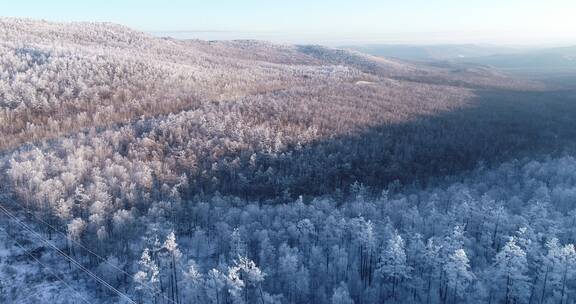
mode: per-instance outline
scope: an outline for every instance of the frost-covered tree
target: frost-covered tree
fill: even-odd
[[[188,300],[193,302],[197,302],[204,301],[205,297],[204,289],[205,285],[205,276],[199,271],[198,266],[194,260],[188,260],[188,267],[183,274],[183,283],[185,291],[184,292],[185,296],[183,301],[184,303]]]
[[[243,239],[239,229],[235,228],[232,232],[231,236],[230,237],[230,257],[231,259],[235,259],[247,255],[247,246]]]
[[[180,259],[182,255],[180,251],[176,242],[176,237],[174,231],[171,231],[168,235],[162,247],[162,248],[166,250],[168,256],[167,257],[169,261],[169,282],[170,298],[174,301],[178,303],[180,298],[179,287],[179,275],[181,271],[179,264],[180,264]]]
[[[526,258],[526,254],[523,249],[518,246],[515,238],[510,238],[509,240],[495,257],[494,264],[494,269],[495,283],[503,287],[497,287],[498,293],[502,295],[505,303],[525,302],[530,293],[530,284],[529,279],[526,274],[528,267]]]
[[[349,294],[347,285],[343,282],[342,282],[337,286],[339,287],[335,288],[331,298],[331,304],[354,304],[354,302],[352,298],[351,298]]]
[[[139,298],[141,298],[144,303],[157,303],[159,292],[160,294],[159,285],[159,279],[160,271],[158,266],[151,258],[149,249],[147,247],[143,252],[139,262],[138,263],[140,269],[134,276],[135,288],[138,294]]]
[[[387,245],[382,252],[380,256],[380,260],[377,267],[377,271],[385,283],[391,287],[391,296],[396,300],[398,290],[403,281],[410,277],[411,268],[406,262],[405,243],[402,237],[396,232],[389,241]]]
[[[452,297],[452,303],[458,303],[463,296],[467,294],[467,290],[466,290],[475,278],[474,274],[470,270],[469,260],[466,253],[463,249],[457,249],[449,256],[449,260],[444,265],[444,271],[446,274],[447,284],[451,292],[446,293],[447,298]]]
[[[228,269],[228,278],[230,286],[231,286],[229,290],[236,302],[249,303],[256,302],[256,297],[263,301],[263,293],[261,285],[262,281],[264,281],[265,274],[258,268],[254,262],[246,257],[240,257],[234,261],[234,265]],[[252,289],[252,294],[250,294],[250,289]]]
[[[211,269],[208,273],[206,279],[206,290],[207,296],[209,303],[216,304],[222,303],[220,302],[224,300],[223,288],[224,289],[227,283],[227,276],[216,269]]]

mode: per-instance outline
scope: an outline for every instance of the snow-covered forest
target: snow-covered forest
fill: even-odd
[[[576,299],[576,159],[573,155],[576,132],[574,93],[551,89],[537,82],[515,79],[483,66],[417,64],[317,46],[278,45],[255,41],[212,42],[153,37],[112,23],[57,23],[0,17],[0,303],[265,303],[445,303],[574,303]]]

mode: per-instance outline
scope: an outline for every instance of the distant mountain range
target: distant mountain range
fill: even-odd
[[[525,71],[540,72],[552,72],[556,71],[561,72],[572,71],[576,71],[576,46],[570,47],[552,48],[532,50],[515,53],[496,53],[491,55],[460,59],[465,61],[489,65],[499,68]]]
[[[343,46],[343,48],[350,49],[374,55],[374,56],[391,57],[407,60],[427,60],[446,60],[458,58],[468,58],[481,57],[499,54],[513,54],[519,52],[519,49],[514,48],[491,46],[483,46],[471,44],[458,44],[436,45],[405,45],[383,44],[374,44],[370,45],[354,45]]]
[[[572,87],[576,76],[576,46],[548,48],[520,48],[487,46],[467,44],[465,45],[377,45],[345,46],[344,48],[358,51],[376,56],[396,58],[401,60],[433,62],[437,65],[440,62],[455,64],[468,64],[485,66],[489,68],[495,68],[501,71],[519,76],[527,77]]]

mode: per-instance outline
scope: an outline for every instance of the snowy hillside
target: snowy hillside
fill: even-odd
[[[539,83],[515,79],[492,69],[441,63],[423,65],[317,46],[278,45],[256,41],[207,41],[158,38],[115,24],[89,23],[57,23],[0,17],[0,303],[343,303],[572,303],[576,298],[576,253],[574,249],[576,214],[575,105],[573,92],[555,91]]]

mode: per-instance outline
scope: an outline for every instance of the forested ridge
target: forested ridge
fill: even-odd
[[[554,91],[537,82],[516,79],[485,67],[460,64],[424,65],[317,46],[278,45],[256,41],[208,41],[156,38],[113,23],[60,23],[0,17],[0,137],[2,180],[0,203],[0,300],[4,302],[116,303],[572,303],[576,298],[576,253],[574,249],[576,182],[574,151],[576,106],[573,91]]]

